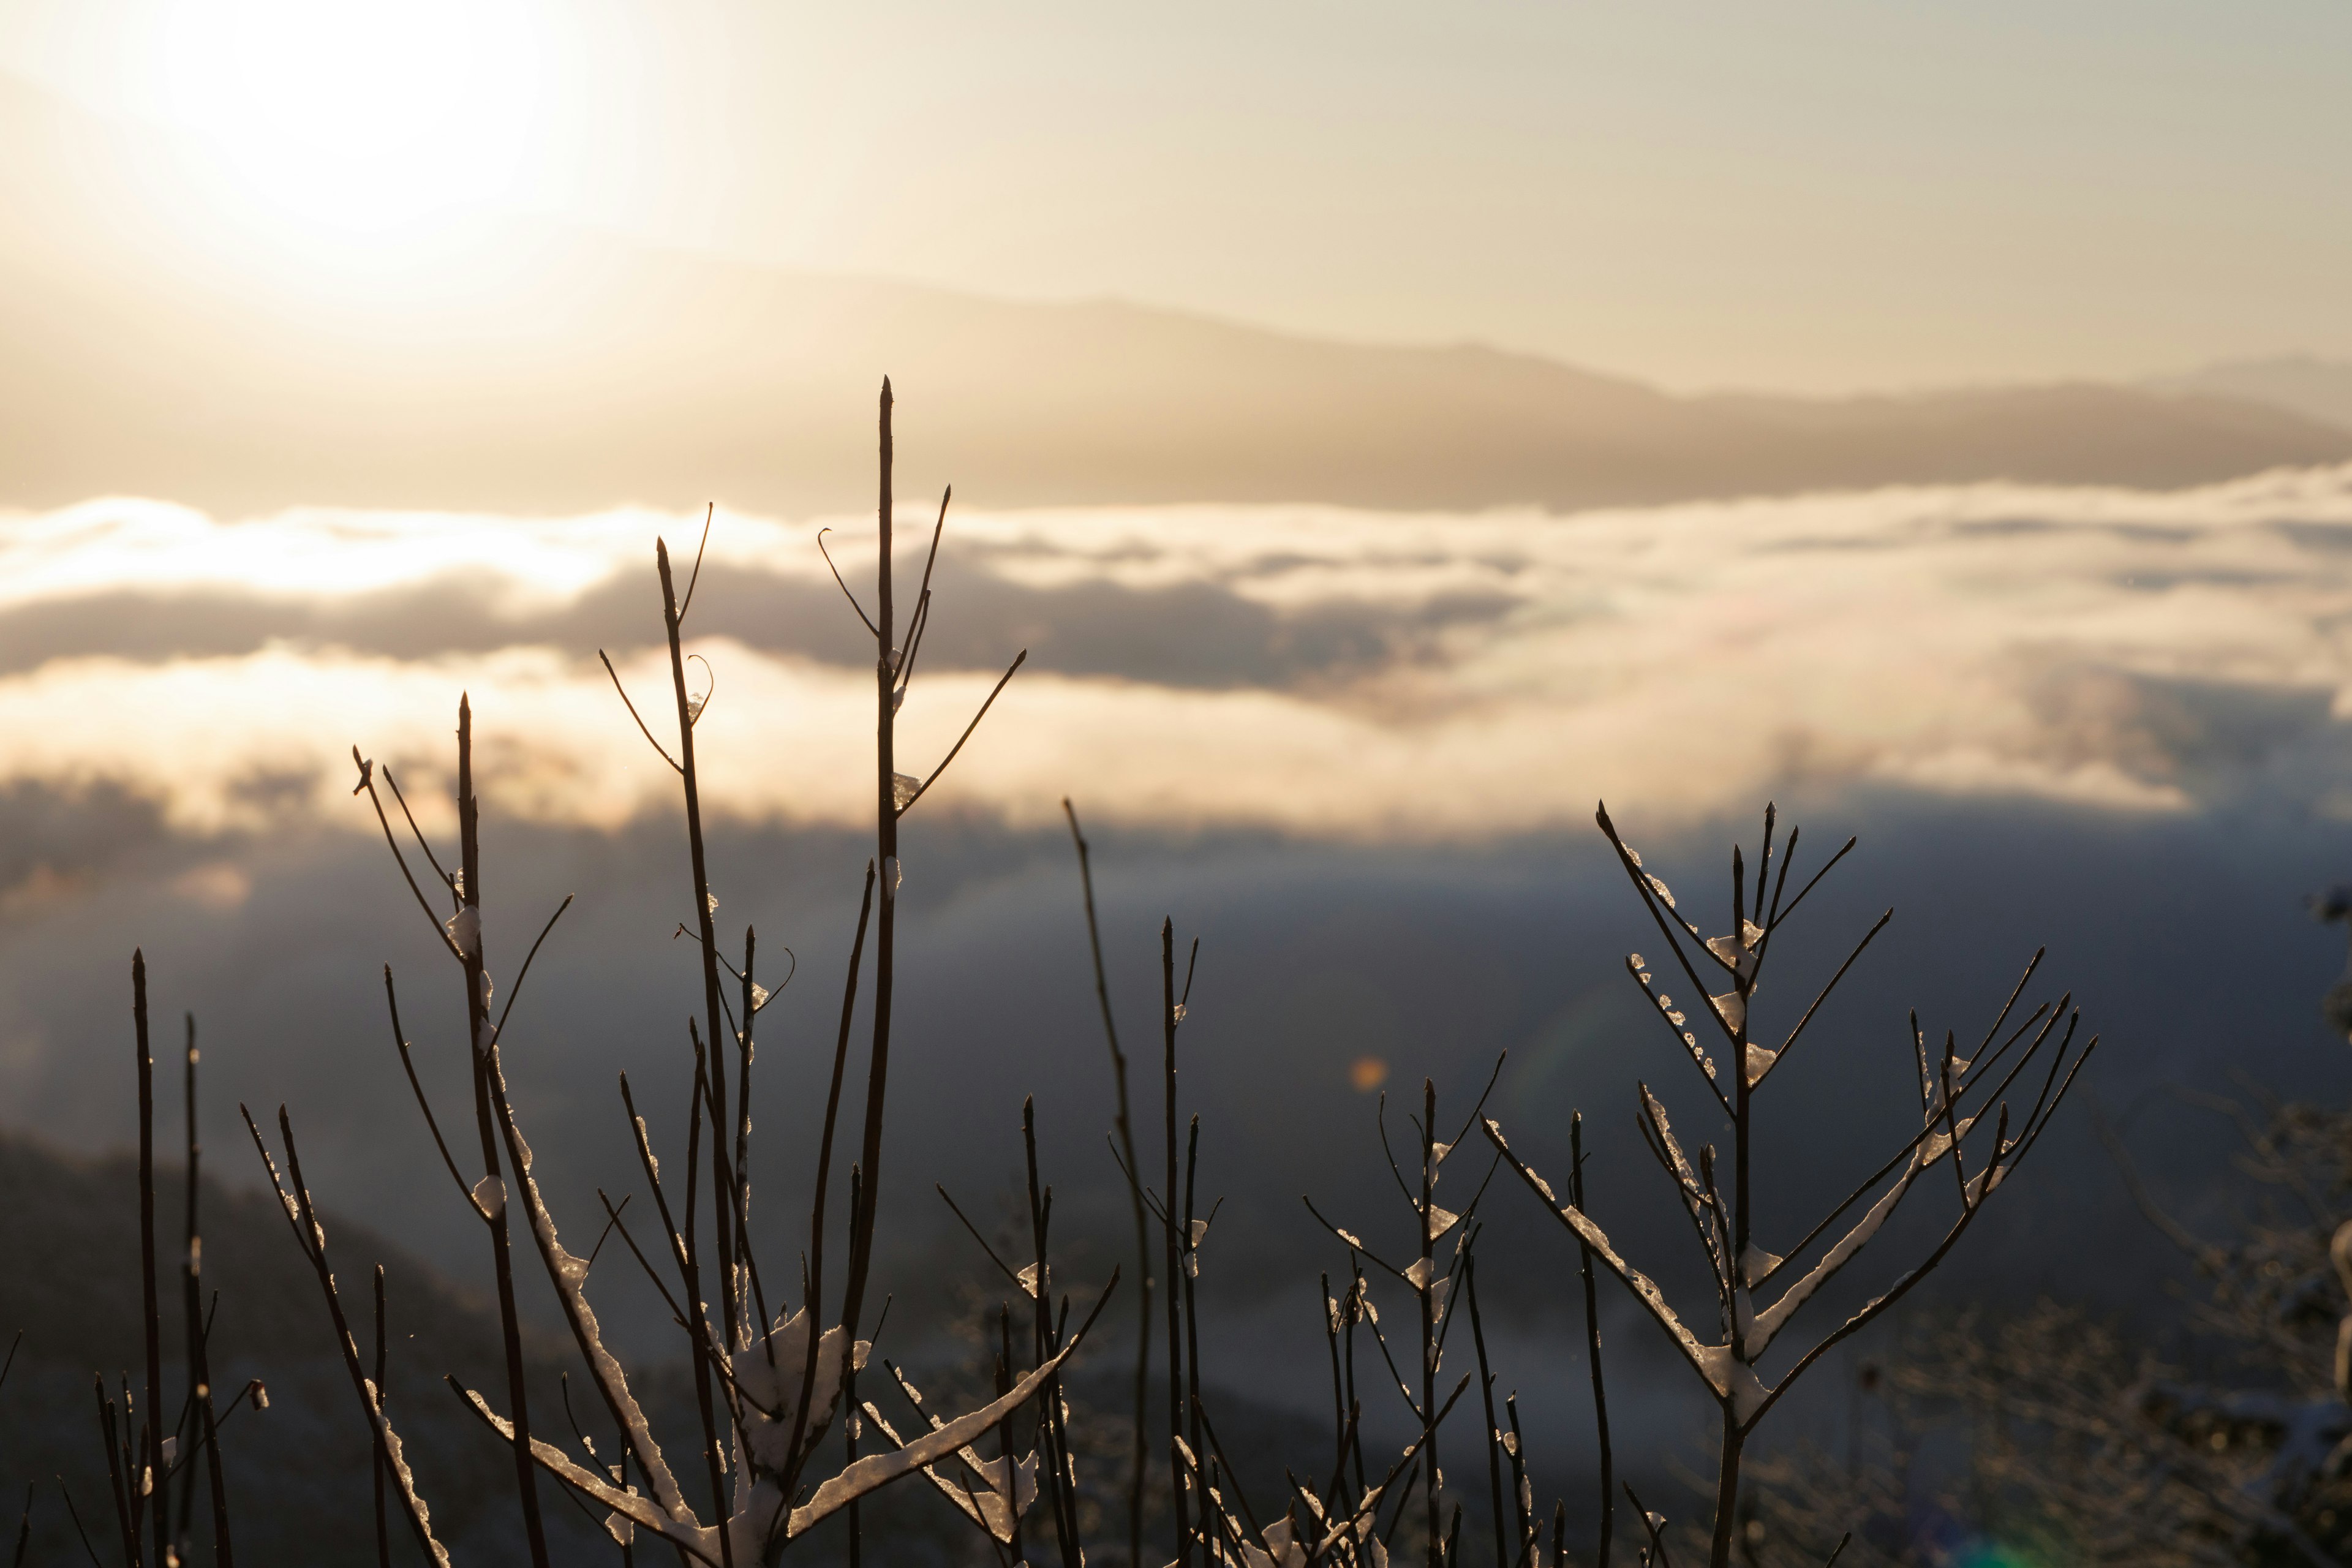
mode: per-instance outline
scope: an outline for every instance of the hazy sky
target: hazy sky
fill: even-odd
[[[252,0],[16,0],[0,12],[0,69],[205,137],[251,196],[302,222],[377,230],[464,199],[530,205],[681,246],[1034,298],[1114,294],[1311,331],[1376,340],[1484,339],[1686,386],[1853,387],[2061,374],[2137,375],[2223,356],[2306,351],[2352,356],[2350,9],[2313,0],[2215,3],[1644,5],[1206,4],[1173,8],[1069,4],[670,5]]]

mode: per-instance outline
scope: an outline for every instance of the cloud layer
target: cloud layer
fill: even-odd
[[[1696,820],[1776,792],[1816,798],[1863,789],[2042,798],[2137,813],[2188,811],[2262,792],[2329,813],[2352,696],[2352,468],[2284,472],[2173,493],[1975,485],[1574,513],[1375,514],[1318,507],[1101,509],[950,515],[935,619],[901,725],[915,760],[941,757],[1016,649],[1033,654],[931,805],[1032,826],[1076,793],[1100,820],[1158,829],[1265,828],[1307,838],[1459,840],[1538,831],[1584,817],[1597,796],[1639,798],[1654,816]],[[670,710],[651,545],[667,533],[685,575],[702,519],[633,511],[551,520],[313,510],[228,523],[153,501],[105,500],[0,522],[0,721],[13,739],[0,783],[113,790],[152,802],[183,831],[252,828],[296,812],[351,824],[349,745],[438,778],[460,689],[472,692],[496,808],[552,825],[614,826],[667,799],[672,784],[615,699],[593,650],[605,647],[659,733]],[[688,631],[717,687],[700,734],[707,802],[746,821],[849,825],[871,810],[872,655],[816,548],[817,524],[720,515]],[[873,524],[845,519],[827,542],[870,603]],[[929,517],[900,517],[900,600],[909,601]]]

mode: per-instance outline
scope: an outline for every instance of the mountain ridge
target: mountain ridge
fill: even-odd
[[[1331,342],[1112,299],[1049,304],[986,299],[926,285],[795,271],[636,245],[541,219],[478,218],[404,259],[392,249],[333,268],[236,256],[154,211],[110,205],[109,189],[153,188],[178,150],[16,85],[0,83],[10,154],[0,165],[0,506],[49,508],[101,494],[143,493],[236,516],[306,503],[562,513],[635,502],[678,510],[708,499],[791,515],[870,505],[875,389],[887,372],[898,392],[903,481],[910,492],[953,479],[982,506],[1182,502],[1320,502],[1392,510],[1574,509],[1899,484],[1993,480],[2169,488],[2352,458],[2352,430],[2235,395],[2086,383],[1812,400],[1748,393],[1685,396],[1530,353],[1469,343],[1405,347]]]
[[[2153,379],[2147,384],[2159,390],[2220,395],[2277,408],[2327,425],[2352,429],[2352,363],[2307,353],[2219,361],[2182,374]]]

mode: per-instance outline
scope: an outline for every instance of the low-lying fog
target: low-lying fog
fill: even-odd
[[[1759,1005],[1759,1033],[1788,1026],[1880,909],[1897,913],[1767,1100],[1765,1244],[1898,1147],[1912,1090],[1906,1020],[1980,1032],[2037,946],[2050,949],[2032,996],[2071,991],[2105,1043],[2079,1100],[1951,1269],[1948,1289],[2058,1290],[2128,1307],[2168,1265],[2091,1131],[2093,1104],[2129,1134],[2160,1192],[2193,1218],[2226,1167],[2233,1132],[2170,1092],[2247,1076],[2283,1093],[2340,1096],[2347,1062],[2317,1016],[2342,946],[2299,902],[2352,865],[2345,705],[2352,700],[2352,470],[2336,468],[2167,494],[1971,486],[1555,516],[1391,516],[1309,507],[950,514],[901,743],[927,771],[1020,647],[1031,658],[940,784],[908,816],[884,1283],[908,1291],[938,1257],[984,1268],[929,1188],[997,1215],[1018,1177],[1020,1101],[1034,1092],[1073,1280],[1125,1256],[1126,1201],[1105,1146],[1110,1088],[1061,797],[1074,795],[1094,838],[1113,997],[1157,1168],[1159,920],[1202,947],[1181,1045],[1183,1110],[1202,1115],[1203,1189],[1227,1198],[1203,1257],[1211,1304],[1237,1325],[1225,1376],[1304,1405],[1318,1396],[1315,1272],[1346,1265],[1299,1195],[1381,1245],[1410,1231],[1378,1152],[1372,1083],[1410,1096],[1433,1076],[1451,1122],[1508,1051],[1490,1107],[1538,1167],[1561,1164],[1570,1108],[1590,1118],[1595,1210],[1672,1284],[1697,1257],[1630,1124],[1637,1078],[1658,1088],[1692,1142],[1709,1136],[1701,1088],[1620,967],[1656,935],[1591,824],[1599,797],[1704,927],[1727,925],[1729,840],[1755,847],[1766,800],[1803,827],[1800,875],[1854,833],[1864,844],[1807,907]],[[685,576],[703,520],[638,512],[549,521],[311,511],[232,524],[146,501],[0,520],[0,1116],[64,1145],[120,1144],[132,1131],[128,953],[144,944],[159,1012],[199,1016],[211,1170],[257,1176],[234,1105],[290,1106],[320,1197],[472,1279],[479,1248],[405,1089],[383,1007],[385,962],[442,1116],[465,1118],[457,987],[352,784],[351,746],[393,766],[445,846],[455,703],[469,689],[481,743],[488,963],[503,991],[550,910],[576,893],[524,986],[506,1058],[559,1215],[589,1231],[594,1189],[638,1186],[614,1081],[626,1068],[667,1148],[682,1118],[696,960],[672,932],[692,901],[673,776],[640,737],[595,658],[603,647],[659,734],[670,711],[651,542],[665,533]],[[869,828],[874,657],[804,524],[719,515],[688,626],[722,933],[758,926],[762,980],[798,969],[759,1023],[757,1205],[770,1285],[791,1275]],[[1487,1278],[1507,1348],[1549,1327],[1573,1255],[1522,1191],[1496,1188],[1486,1206],[1517,1263]],[[607,1268],[622,1333],[646,1351],[667,1348],[655,1301]],[[870,606],[873,526],[846,520],[827,542]],[[901,510],[898,595],[909,603],[932,514]],[[912,1333],[948,1303],[901,1297]]]

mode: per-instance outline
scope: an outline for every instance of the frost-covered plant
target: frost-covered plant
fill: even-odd
[[[1150,1350],[1153,1329],[1152,1231],[1141,1187],[1131,1178],[1139,1166],[1129,1101],[1126,1055],[1121,1048],[1110,998],[1096,907],[1089,844],[1081,829],[1075,805],[1066,795],[1062,802],[1077,857],[1095,989],[1113,1072],[1115,1150],[1129,1179],[1128,1186],[1138,1251],[1138,1342],[1134,1370],[1131,1446],[1128,1502],[1129,1562],[1139,1566],[1143,1561],[1142,1534],[1146,1484],[1150,1457],[1149,1421]]]
[[[1410,1119],[1418,1140],[1415,1179],[1409,1181],[1390,1146],[1383,1095],[1377,1116],[1382,1148],[1404,1205],[1412,1216],[1413,1243],[1403,1264],[1391,1263],[1353,1232],[1325,1218],[1308,1198],[1308,1211],[1349,1250],[1349,1283],[1343,1299],[1331,1296],[1328,1275],[1323,1281],[1328,1335],[1332,1342],[1335,1415],[1341,1447],[1352,1463],[1358,1490],[1363,1489],[1360,1402],[1356,1397],[1356,1332],[1360,1329],[1376,1346],[1418,1432],[1417,1455],[1403,1489],[1409,1496],[1416,1478],[1421,1483],[1424,1540],[1431,1563],[1453,1557],[1462,1513],[1459,1502],[1444,1522],[1438,1434],[1444,1415],[1469,1382],[1466,1373],[1441,1402],[1439,1372],[1455,1307],[1465,1291],[1475,1306],[1475,1211],[1499,1163],[1490,1160],[1458,1214],[1436,1203],[1436,1188],[1452,1156],[1485,1106],[1484,1094],[1450,1141],[1439,1138],[1435,1084],[1424,1081],[1421,1113]],[[1531,1500],[1523,1484],[1513,1486],[1516,1529],[1507,1531],[1501,1510],[1500,1456],[1507,1442],[1515,1470],[1525,1479],[1516,1430],[1507,1440],[1496,1423],[1482,1331],[1477,1336],[1479,1372],[1495,1504],[1495,1541],[1535,1558]],[[1399,1367],[1373,1302],[1365,1263],[1405,1287],[1414,1304],[1411,1373]],[[1401,1500],[1391,1530],[1401,1521],[1405,1503]]]
[[[138,1166],[144,1384],[136,1395],[126,1373],[111,1394],[101,1373],[96,1379],[99,1428],[110,1482],[110,1498],[124,1561],[130,1568],[184,1562],[193,1546],[192,1516],[196,1492],[193,1471],[200,1460],[205,1468],[214,1558],[224,1565],[235,1561],[230,1514],[220,1448],[220,1430],[239,1408],[267,1409],[268,1393],[258,1379],[224,1401],[210,1387],[209,1319],[203,1299],[196,1096],[198,1052],[194,1015],[186,1016],[184,1073],[185,1210],[181,1276],[185,1366],[184,1387],[177,1415],[169,1422],[162,1351],[165,1331],[158,1249],[154,1072],[144,951],[134,950],[131,963],[139,1125]],[[30,1537],[33,1490],[28,1487],[11,1564],[23,1563]],[[58,1489],[86,1550],[90,1544],[79,1510],[60,1476]],[[25,1335],[20,1331],[0,1367],[3,1384]]]
[[[2230,1226],[2201,1236],[2168,1213],[2111,1132],[2108,1143],[2135,1198],[2158,1229],[2181,1249],[2201,1281],[2179,1318],[2157,1323],[2102,1321],[2079,1308],[2044,1301],[2010,1321],[1979,1314],[1917,1334],[1888,1368],[1889,1382],[1968,1429],[1968,1489],[1957,1511],[1979,1534],[2084,1563],[2336,1564],[2352,1551],[2352,1111],[2272,1100],[2263,1107],[2182,1090],[2234,1123],[2242,1142],[2238,1168],[2254,1185]]]
[[[1706,1334],[1691,1327],[1645,1273],[1627,1260],[1571,1188],[1568,1200],[1509,1149],[1498,1121],[1483,1122],[1495,1148],[1591,1256],[1619,1279],[1671,1339],[1719,1407],[1721,1421],[1711,1547],[1711,1568],[1728,1568],[1738,1525],[1742,1449],[1773,1406],[1829,1350],[1886,1311],[1944,1258],[2047,1127],[2097,1038],[2073,1048],[2079,1018],[2067,996],[2038,1005],[2004,1036],[2002,1032],[2042,957],[2038,952],[1978,1047],[1961,1057],[1953,1033],[1933,1048],[1913,1014],[1909,1044],[1918,1073],[1919,1118],[1885,1163],[1781,1255],[1769,1250],[1753,1234],[1757,1175],[1750,1167],[1759,1098],[1853,964],[1893,914],[1882,915],[1775,1047],[1751,1038],[1751,1008],[1776,933],[1855,842],[1851,838],[1785,905],[1782,900],[1799,835],[1792,829],[1773,879],[1774,810],[1765,812],[1762,850],[1751,882],[1739,847],[1733,847],[1728,933],[1708,938],[1619,835],[1604,806],[1596,816],[1695,998],[1679,1007],[1657,981],[1666,966],[1632,953],[1624,967],[1715,1100],[1731,1141],[1727,1163],[1709,1142],[1693,1159],[1675,1134],[1664,1105],[1645,1083],[1639,1086],[1637,1119],[1649,1147],[1675,1185],[1706,1259],[1718,1327]],[[1958,1211],[1924,1259],[1776,1372],[1767,1372],[1764,1359],[1803,1306],[1862,1251],[1925,1175],[1948,1162]],[[2006,1092],[2043,1055],[2049,1061],[2031,1104],[2013,1129]],[[1999,1104],[1988,1136],[1983,1136],[1986,1108]],[[1758,1297],[1780,1283],[1779,1294],[1759,1306]]]
[[[674,1292],[609,1201],[604,1220],[660,1289],[687,1341],[702,1436],[699,1477],[681,1476],[662,1451],[620,1362],[606,1348],[586,1289],[590,1261],[566,1248],[543,1199],[504,1075],[500,1037],[539,943],[535,942],[495,1019],[486,958],[470,705],[460,700],[457,766],[458,870],[444,871],[392,778],[353,750],[360,778],[404,877],[464,981],[482,1174],[469,1184],[450,1151],[413,1068],[409,1079],[450,1174],[490,1240],[509,1370],[505,1415],[476,1391],[460,1390],[471,1409],[510,1447],[532,1568],[549,1563],[535,1478],[539,1469],[608,1512],[606,1529],[625,1549],[642,1533],[716,1568],[772,1562],[816,1523],[845,1509],[887,1482],[922,1472],[947,1487],[934,1467],[961,1458],[982,1482],[964,1497],[1003,1540],[1034,1497],[1034,1468],[977,1459],[971,1445],[1032,1401],[1058,1405],[1057,1375],[1094,1318],[1069,1331],[1066,1297],[1042,1353],[1017,1377],[1008,1364],[994,1400],[953,1420],[931,1419],[902,1443],[877,1419],[891,1447],[857,1458],[855,1421],[846,1468],[810,1488],[809,1471],[871,1348],[857,1333],[873,1254],[887,1081],[901,819],[933,785],[995,700],[992,693],[947,757],[923,779],[896,771],[895,724],[930,614],[929,579],[945,519],[946,498],[903,641],[893,633],[891,391],[885,382],[880,400],[880,556],[877,615],[856,608],[877,647],[877,858],[868,865],[824,1117],[800,1308],[771,1311],[750,1239],[749,1100],[755,1019],[770,994],[754,977],[755,933],[746,929],[740,968],[722,954],[703,829],[694,735],[710,691],[690,692],[682,637],[701,561],[678,595],[665,543],[656,549],[676,713],[675,755],[622,691],[631,717],[682,783],[694,912],[703,984],[703,1018],[688,1026],[695,1065],[682,1204],[675,1204],[624,1075],[620,1089],[677,1287]],[[516,1202],[595,1393],[619,1436],[614,1462],[573,1455],[532,1431],[511,1276],[509,1212]],[[874,942],[871,1043],[860,1160],[851,1166],[845,1279],[835,1317],[824,1295],[826,1198],[855,1003],[870,921]],[[324,1263],[324,1241],[294,1158],[290,1123],[281,1119],[291,1182],[279,1192],[321,1277],[362,1400],[420,1547],[445,1563],[376,1393],[382,1379],[364,1376]],[[445,920],[419,888],[376,786],[380,772],[452,909]],[[697,1212],[706,1127],[711,1201],[707,1230]],[[411,1063],[387,969],[395,1043]],[[1060,1498],[1066,1467],[1056,1466],[1046,1489]],[[1036,1290],[1042,1324],[1049,1291]]]
[[[463,986],[478,1155],[461,1169],[415,1072],[389,968],[384,980],[394,1040],[448,1175],[489,1243],[507,1364],[502,1398],[459,1387],[467,1408],[508,1447],[531,1568],[548,1568],[541,1476],[600,1510],[625,1564],[639,1542],[713,1568],[773,1563],[821,1521],[845,1513],[853,1563],[859,1552],[858,1500],[892,1481],[919,1475],[979,1533],[1002,1568],[1037,1559],[1048,1532],[1064,1568],[1084,1568],[1080,1485],[1061,1373],[1119,1280],[1117,1271],[1075,1327],[1049,1260],[1052,1190],[1041,1182],[1034,1119],[1024,1112],[1029,1236],[1012,1254],[988,1253],[1011,1291],[997,1315],[993,1394],[955,1418],[938,1416],[896,1365],[871,1380],[865,1318],[884,1157],[903,817],[930,792],[1022,662],[1017,657],[944,759],[924,777],[898,772],[895,728],[929,621],[945,495],[912,612],[899,625],[893,585],[891,395],[886,381],[879,411],[879,562],[875,614],[834,574],[876,647],[876,827],[830,1067],[798,1301],[769,1299],[752,1243],[749,1105],[756,1021],[771,993],[755,976],[756,933],[746,928],[738,962],[722,950],[699,796],[695,733],[712,689],[691,689],[683,643],[702,555],[678,595],[665,543],[656,547],[676,731],[666,745],[604,661],[632,721],[681,782],[693,916],[677,929],[697,944],[702,980],[683,1170],[666,1177],[625,1074],[619,1091],[661,1237],[648,1250],[609,1199],[587,1258],[567,1248],[541,1192],[505,1074],[501,1039],[532,961],[571,900],[551,915],[502,996],[488,967],[470,703],[459,700],[455,869],[444,869],[391,774],[353,749],[355,767],[397,866]],[[1451,1141],[1440,1140],[1434,1086],[1423,1086],[1417,1182],[1391,1157],[1415,1239],[1392,1265],[1347,1230],[1348,1284],[1321,1293],[1334,1381],[1330,1465],[1287,1476],[1281,1515],[1259,1519],[1240,1489],[1203,1398],[1196,1279],[1213,1208],[1197,1205],[1199,1119],[1181,1142],[1175,1063],[1192,980],[1179,977],[1173,925],[1161,926],[1162,1185],[1143,1183],[1093,915],[1086,844],[1070,812],[1119,1105],[1113,1149],[1130,1186],[1146,1285],[1157,1241],[1168,1358],[1167,1465],[1176,1568],[1387,1568],[1391,1542],[1413,1513],[1429,1568],[1460,1563],[1461,1506],[1444,1520],[1438,1434],[1471,1381],[1439,1386],[1457,1302],[1472,1326],[1496,1568],[1546,1568],[1515,1396],[1497,1402],[1478,1309],[1476,1209],[1488,1180],[1507,1163],[1573,1233],[1583,1263],[1586,1337],[1602,1454],[1601,1563],[1611,1547],[1609,1434],[1592,1297],[1597,1268],[1618,1275],[1676,1342],[1723,1412],[1713,1563],[1727,1568],[1746,1440],[1783,1393],[1832,1346],[1881,1314],[1942,1258],[2047,1126],[2095,1040],[2077,1049],[2067,1000],[2039,1006],[2003,1037],[2025,980],[1969,1058],[1913,1029],[1920,1120],[1891,1158],[1780,1258],[1750,1237],[1753,1104],[1884,918],[1775,1048],[1750,1041],[1750,1006],[1773,936],[1829,868],[1782,905],[1795,833],[1774,868],[1772,812],[1752,888],[1735,848],[1730,934],[1706,939],[1600,817],[1681,972],[1706,1000],[1678,1009],[1638,954],[1627,967],[1714,1095],[1731,1130],[1725,1181],[1711,1144],[1691,1160],[1645,1084],[1639,1119],[1708,1257],[1723,1340],[1701,1339],[1588,1215],[1580,1136],[1572,1131],[1567,1202],[1513,1153],[1480,1100]],[[394,1510],[434,1562],[446,1563],[384,1404],[384,1331],[379,1273],[374,1364],[364,1363],[327,1260],[327,1236],[300,1171],[291,1118],[279,1112],[283,1173],[250,1116],[247,1121],[333,1322],[378,1467],[378,1559],[388,1565]],[[666,1456],[588,1298],[591,1266],[610,1236],[656,1284],[685,1340],[700,1442],[686,1463]],[[1925,1261],[1777,1373],[1763,1360],[1799,1310],[1864,1247],[1922,1177],[1949,1161],[1959,1213]],[[576,1452],[533,1426],[513,1276],[517,1214],[527,1251],[545,1271],[616,1447],[601,1453],[575,1423]],[[849,1163],[840,1283],[829,1293],[827,1226],[836,1132],[871,936],[870,1030],[857,1155]],[[1376,1348],[1412,1418],[1412,1439],[1384,1467],[1368,1462],[1358,1341]],[[141,1464],[170,1479],[158,1431],[133,1432],[127,1393],[110,1442],[123,1512],[136,1513]],[[1128,1493],[1130,1568],[1140,1568],[1150,1294],[1139,1324],[1134,1462]],[[1437,1202],[1437,1185],[1473,1123],[1483,1126],[1495,1154],[1458,1213]],[[1375,1274],[1412,1292],[1415,1364],[1402,1372],[1372,1297]],[[2014,1131],[2005,1100],[1985,1136],[1986,1109],[2045,1053],[2050,1066]],[[1636,1500],[1643,1563],[1665,1562],[1664,1521]],[[426,896],[383,798],[387,791],[438,888]],[[150,1235],[148,1406],[161,1406]],[[847,1463],[819,1466],[820,1442],[845,1427]],[[1550,1560],[1563,1568],[1564,1509],[1554,1507]],[[1786,1273],[1790,1280],[1767,1306],[1754,1299]]]

